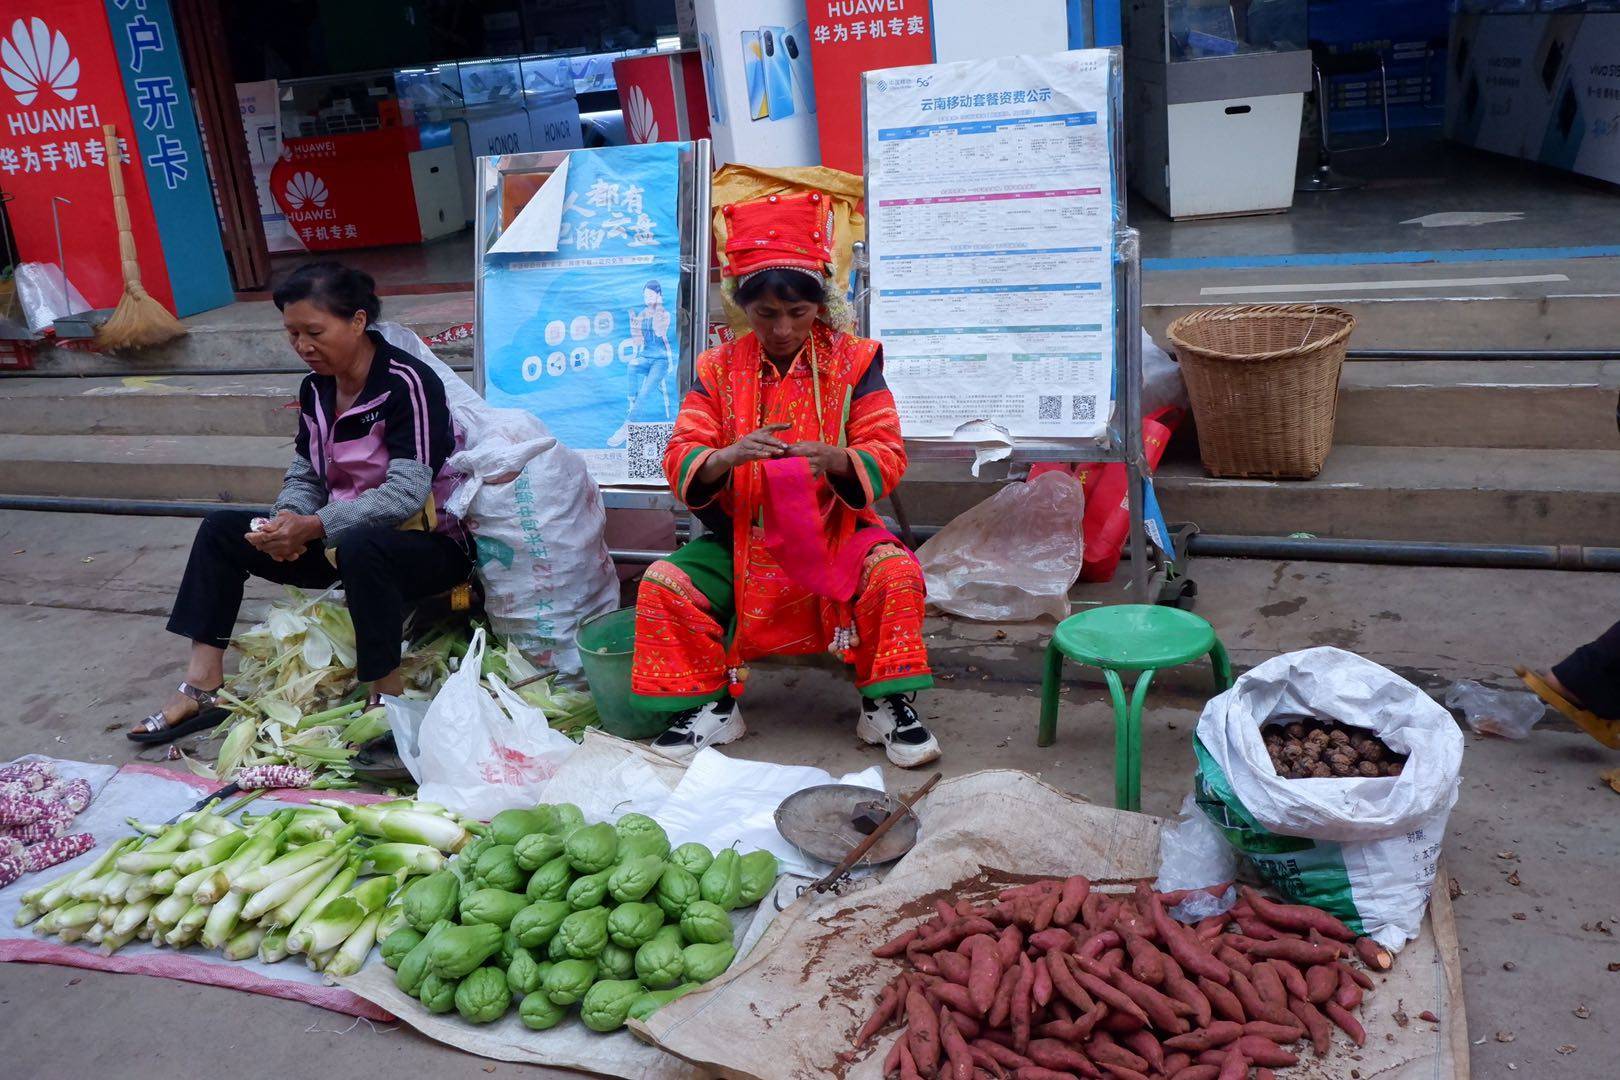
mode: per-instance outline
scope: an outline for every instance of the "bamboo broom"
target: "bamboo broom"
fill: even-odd
[[[114,125],[103,125],[103,136],[106,160],[111,183],[118,235],[124,291],[111,318],[96,331],[96,342],[103,349],[117,350],[155,346],[184,335],[187,331],[178,319],[143,288],[121,169],[121,158]]]

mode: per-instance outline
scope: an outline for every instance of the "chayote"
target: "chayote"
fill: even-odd
[[[426,967],[428,972],[446,980],[459,980],[480,966],[500,949],[506,932],[500,927],[490,923],[448,927],[435,936],[431,934],[422,947],[428,950]]]
[[[615,824],[615,830],[620,837],[621,847],[629,846],[643,854],[654,854],[664,858],[670,854],[670,843],[666,832],[655,820],[638,813],[631,813],[623,816]]]
[[[566,900],[574,910],[583,910],[602,905],[607,896],[608,883],[613,871],[609,868],[593,874],[585,875],[574,880],[567,891]]]
[[[566,838],[574,831],[584,826],[586,821],[584,813],[577,805],[570,803],[551,804],[551,808],[555,814],[557,824],[553,830]]]
[[[427,876],[417,882],[411,887],[404,900],[405,919],[410,926],[420,932],[425,933],[439,920],[453,917],[459,896],[460,883],[454,871],[446,869]]]
[[[682,953],[685,975],[691,980],[704,983],[719,976],[729,967],[735,956],[735,948],[729,943],[712,944],[694,944],[686,946]]]
[[[483,882],[484,887],[516,892],[522,889],[529,876],[516,862],[514,846],[508,845],[493,845],[483,852],[475,866],[475,877]]]
[[[597,1032],[609,1032],[623,1026],[631,1006],[644,990],[640,983],[632,980],[606,980],[598,982],[591,987],[581,1002],[581,1019],[585,1026]]]
[[[433,925],[419,943],[406,954],[396,970],[396,984],[404,993],[414,996],[418,993],[421,984],[427,974],[430,951],[437,937],[454,925],[447,920],[441,920]]]
[[[558,961],[542,978],[542,990],[554,1004],[564,1006],[575,1004],[582,998],[595,981],[598,967],[594,960],[574,960]]]
[[[391,969],[397,970],[409,952],[424,940],[424,934],[408,926],[400,928],[383,940],[379,948],[379,953],[385,964]]]
[[[665,864],[659,855],[646,855],[621,863],[612,870],[607,883],[608,891],[615,901],[621,904],[641,900],[657,885]]]
[[[524,837],[516,843],[514,850],[517,863],[520,868],[533,872],[562,853],[564,846],[563,838],[552,832],[537,832]]]
[[[757,904],[774,888],[779,872],[778,860],[772,852],[765,850],[756,850],[740,859],[740,886],[741,906]]]
[[[564,919],[574,909],[565,901],[539,901],[529,905],[513,917],[509,927],[523,947],[533,948],[545,945],[552,937]]]
[[[553,935],[547,945],[547,960],[554,962],[570,959],[563,947],[563,941],[558,935]]]
[[[700,891],[702,899],[715,904],[727,911],[733,910],[741,905],[741,858],[734,849],[726,849],[716,855],[713,863],[700,877]]]
[[[604,822],[578,829],[567,838],[564,851],[574,871],[584,874],[593,874],[608,868],[616,863],[618,850],[618,836],[611,825]]]
[[[732,941],[733,932],[732,924],[724,909],[707,900],[698,900],[689,905],[680,922],[680,929],[685,939],[692,944],[715,944]]]
[[[635,956],[635,973],[647,987],[657,989],[668,988],[682,981],[685,973],[682,945],[679,930],[671,934],[661,931],[637,950]]]
[[[531,809],[510,809],[499,812],[491,819],[489,833],[497,845],[514,845],[525,836],[545,831],[556,823],[555,812],[543,807]]]
[[[505,973],[501,969],[493,967],[482,967],[472,972],[459,983],[454,994],[454,1004],[461,1017],[471,1023],[490,1023],[504,1015],[511,1003],[511,994]]]
[[[627,1018],[644,1022],[663,1006],[699,988],[699,983],[685,983],[671,989],[653,991],[640,995],[631,1005]]]
[[[523,894],[492,888],[484,888],[476,891],[463,900],[460,906],[460,917],[464,925],[487,923],[506,929],[518,913],[530,904],[528,898]]]
[[[608,940],[609,909],[598,907],[572,913],[564,919],[557,932],[556,938],[561,942],[562,951],[571,959],[594,959]]]
[[[450,1012],[455,1006],[455,995],[458,984],[457,980],[449,979],[430,973],[424,978],[418,991],[418,998],[429,1012],[441,1014]]]
[[[702,843],[690,842],[677,847],[670,853],[670,861],[686,870],[695,877],[700,877],[713,862],[714,854]]]
[[[540,963],[528,949],[520,947],[515,950],[506,970],[506,980],[511,992],[520,995],[526,995],[532,993],[539,988],[543,973]]]
[[[509,965],[517,950],[522,948],[515,934],[509,928],[503,933],[502,945],[492,959],[495,964],[503,969]]]
[[[493,837],[486,832],[476,837],[464,845],[459,852],[459,864],[466,867],[473,867],[484,850],[495,843]]]
[[[676,921],[680,919],[689,905],[700,898],[700,889],[698,879],[683,867],[672,862],[664,867],[653,895],[653,899],[663,911],[668,921]]]
[[[572,870],[566,857],[559,855],[545,863],[533,872],[526,887],[525,896],[530,902],[563,900],[573,879]]]
[[[527,1027],[534,1030],[547,1030],[554,1027],[566,1017],[568,1008],[554,1003],[542,990],[525,995],[519,1007],[520,1021]]]
[[[603,948],[597,959],[600,977],[614,979],[626,979],[635,977],[634,952],[610,941]]]
[[[607,932],[613,942],[623,948],[634,950],[650,940],[663,924],[663,912],[656,904],[629,902],[614,908],[607,920]]]

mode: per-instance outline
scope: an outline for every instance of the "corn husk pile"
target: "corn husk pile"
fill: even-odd
[[[187,768],[210,779],[228,780],[241,768],[288,765],[310,770],[317,788],[351,787],[356,783],[348,763],[359,747],[389,731],[385,709],[364,710],[365,693],[355,674],[355,632],[346,605],[331,591],[312,596],[289,587],[286,598],[272,605],[265,620],[232,640],[241,655],[238,671],[228,679],[219,699],[232,715],[215,730],[221,742],[213,765],[186,756]],[[590,695],[557,684],[554,676],[544,676],[511,644],[492,643],[485,653],[482,676],[496,675],[545,715],[551,726],[577,740],[598,718]],[[409,644],[400,663],[407,699],[430,700],[466,653],[471,629],[464,626],[431,628]]]

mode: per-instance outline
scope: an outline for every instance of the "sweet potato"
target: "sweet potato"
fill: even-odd
[[[1365,1046],[1366,1036],[1364,1028],[1355,1017],[1335,1001],[1329,1001],[1322,1006],[1322,1010],[1331,1021],[1347,1034],[1358,1047]]]
[[[1032,1060],[997,1041],[987,1038],[972,1040],[969,1046],[978,1048],[1006,1068],[1015,1069],[1034,1064]]]
[[[937,917],[941,920],[941,925],[947,925],[962,917],[956,906],[942,898],[936,898],[934,904]]]
[[[997,988],[1002,972],[1002,966],[995,941],[987,937],[980,936],[976,940],[976,945],[969,957],[970,967],[968,985],[969,994],[974,1006],[975,1015],[985,1015],[994,1002]]]
[[[940,1041],[949,1063],[951,1080],[972,1080],[972,1075],[975,1067],[972,1055],[964,1038],[952,1020],[950,1012],[946,1010],[940,1021]]]
[[[894,958],[903,954],[911,943],[919,936],[918,928],[912,928],[872,950],[872,954],[876,957],[885,958]]]
[[[1307,936],[1307,940],[1312,944],[1333,954],[1335,959],[1347,959],[1355,954],[1354,947],[1343,942],[1331,939],[1312,929]]]
[[[1271,960],[1266,963],[1271,967],[1280,979],[1284,988],[1287,993],[1303,997],[1307,995],[1308,991],[1305,975],[1301,971],[1298,966],[1286,961],[1278,960]]]
[[[1371,991],[1375,989],[1375,982],[1367,972],[1341,961],[1338,965],[1343,973],[1365,991]]]
[[[1192,1064],[1192,1058],[1188,1053],[1178,1051],[1167,1054],[1162,1071],[1166,1077],[1172,1077]]]
[[[1277,1006],[1263,998],[1246,976],[1234,970],[1231,987],[1249,1020],[1264,1020],[1276,1023],[1286,1024],[1290,1018],[1285,1007]]]
[[[968,1049],[975,1066],[999,1080],[1003,1080],[1009,1075],[1004,1066],[988,1053],[978,1046],[970,1043]]]
[[[1127,932],[1124,936],[1126,949],[1130,961],[1129,966],[1131,975],[1142,983],[1156,987],[1160,986],[1165,978],[1162,954],[1157,946],[1140,935]]]
[[[1053,924],[1053,920],[1060,897],[1057,893],[1049,893],[1041,898],[1035,907],[1031,927],[1033,931],[1038,932],[1048,929]]]
[[[1247,1080],[1250,1061],[1240,1049],[1234,1049],[1227,1052],[1215,1080]]]
[[[1142,1020],[1135,1016],[1118,1011],[1110,1010],[1099,1024],[1096,1030],[1114,1035],[1125,1035],[1147,1026]]]
[[[1096,1064],[1105,1066],[1110,1064],[1133,1069],[1145,1074],[1149,1069],[1149,1063],[1141,1057],[1124,1047],[1112,1042],[1104,1042],[1100,1040],[1094,1040],[1086,1045],[1086,1053]]]
[[[1101,1066],[1112,1080],[1151,1080],[1144,1072],[1118,1065],[1106,1064]]]
[[[1054,987],[1050,972],[1049,960],[1045,955],[1033,961],[1033,981],[1031,989],[1031,998],[1035,1009],[1043,1008],[1051,1002],[1054,991]]]
[[[1105,930],[1093,934],[1084,940],[1079,942],[1072,952],[1077,956],[1092,959],[1100,958],[1103,953],[1120,945],[1123,940],[1117,932],[1110,930]]]
[[[898,1069],[900,1080],[923,1080],[922,1075],[919,1071],[910,1047],[909,1036],[901,1041],[899,1068]]]
[[[1286,1007],[1287,991],[1275,969],[1268,963],[1254,964],[1250,978],[1251,983],[1264,1001],[1276,1008],[1281,1009]]]
[[[1090,892],[1090,880],[1081,874],[1066,878],[1061,888],[1059,902],[1055,909],[1052,920],[1054,925],[1064,926],[1074,922]]]
[[[1243,1027],[1243,1035],[1261,1037],[1282,1045],[1288,1045],[1305,1035],[1305,1026],[1290,1014],[1295,1022],[1285,1025],[1259,1020],[1247,1022]]]
[[[1192,1053],[1197,1053],[1222,1047],[1240,1038],[1245,1032],[1242,1024],[1230,1021],[1214,1021],[1205,1028],[1168,1039],[1164,1043],[1165,1048]]]
[[[916,971],[927,975],[936,976],[940,974],[939,967],[932,954],[923,952],[918,949],[916,942],[907,948],[905,953],[906,959]]]
[[[955,1025],[964,1038],[969,1040],[979,1037],[982,1032],[980,1022],[973,1017],[952,1011],[946,1006],[942,1011],[949,1015]]]
[[[1037,881],[1009,887],[1000,891],[998,895],[998,900],[1009,901],[1028,896],[1039,896],[1059,888],[1061,883],[1053,879],[1042,879]]]
[[[898,1072],[900,1068],[901,1054],[905,1050],[906,1038],[906,1033],[902,1030],[891,1047],[884,1059],[882,1075],[888,1077]]]
[[[1052,1039],[1034,1039],[1029,1046],[1028,1055],[1036,1064],[1049,1068],[1068,1071],[1089,1077],[1101,1077],[1100,1073],[1095,1064],[1082,1052],[1060,1041]]]
[[[1236,916],[1234,920],[1241,934],[1255,940],[1278,940],[1286,936],[1285,932],[1274,928],[1251,913],[1244,915]]]
[[[1125,960],[1125,952],[1123,948],[1114,948],[1104,952],[1096,961],[1103,967],[1110,970],[1122,967]]]
[[[1161,1043],[1150,1031],[1140,1030],[1124,1036],[1121,1042],[1124,1046],[1146,1060],[1154,1073],[1162,1073],[1165,1055]]]
[[[1122,1013],[1136,1018],[1144,1025],[1150,1023],[1147,1014],[1127,995],[1117,989],[1107,981],[1079,968],[1077,959],[1063,958],[1072,965],[1070,969],[1077,983],[1095,999]]]
[[[1207,1026],[1211,1021],[1213,1013],[1209,1000],[1186,976],[1172,957],[1164,956],[1165,981],[1162,989],[1170,996],[1188,1005],[1192,1010],[1191,1016],[1192,1026],[1196,1028]]]
[[[973,1000],[966,987],[958,984],[946,981],[938,981],[928,986],[926,996],[938,1005],[948,1006],[958,1012],[968,1015],[977,1015]]]
[[[938,1024],[934,1009],[923,992],[914,985],[909,989],[906,1000],[907,1043],[911,1058],[919,1071],[931,1075],[937,1067],[940,1050]]]
[[[1200,992],[1204,994],[1209,1001],[1214,1014],[1231,1021],[1242,1023],[1249,1019],[1241,1003],[1228,987],[1219,985],[1204,977],[1199,977],[1195,984]]]
[[[1075,979],[1066,960],[1062,954],[1043,957],[1056,993],[1082,1011],[1090,1010],[1094,1003],[1092,998]]]
[[[1019,957],[1019,974],[1014,986],[1010,1008],[1009,1019],[1014,1039],[1013,1048],[1023,1054],[1029,1044],[1032,1022],[1031,995],[1034,977],[1032,963],[1026,955]]]
[[[1357,955],[1368,968],[1381,972],[1390,970],[1393,966],[1393,956],[1369,937],[1357,937],[1354,942],[1354,949]]]
[[[1303,966],[1331,963],[1339,959],[1337,951],[1328,946],[1290,938],[1283,938],[1273,941],[1257,941],[1246,937],[1233,942],[1233,947],[1245,952],[1252,963],[1256,959],[1283,959]],[[1227,937],[1236,938],[1235,934]]]
[[[1260,1067],[1255,1070],[1255,1080],[1276,1080],[1275,1072],[1271,1068]]]
[[[1202,919],[1192,927],[1192,933],[1196,940],[1207,945],[1221,934],[1231,918],[1228,914],[1221,914]]]
[[[1320,1005],[1333,997],[1340,983],[1340,973],[1337,965],[1317,965],[1307,969],[1306,976],[1307,993],[1296,995],[1314,1004]]]
[[[1170,1075],[1170,1080],[1219,1080],[1220,1065],[1189,1064],[1177,1072]]]
[[[1352,943],[1358,936],[1338,919],[1324,911],[1313,907],[1272,902],[1250,887],[1242,887],[1239,893],[1259,918],[1277,928],[1302,933],[1315,929],[1328,938]]]
[[[1156,1027],[1172,1035],[1183,1033],[1191,1028],[1185,1018],[1193,1013],[1190,1006],[1167,996],[1137,980],[1121,969],[1109,972],[1109,979],[1117,988],[1131,996],[1142,1008]]]
[[[1004,969],[1016,964],[1018,955],[1023,951],[1024,939],[1022,932],[1015,926],[1008,926],[1000,932],[997,942],[997,951],[999,962]]]
[[[1298,1060],[1297,1056],[1269,1039],[1246,1034],[1234,1043],[1234,1047],[1254,1064],[1272,1067],[1286,1067],[1296,1064]]]
[[[1362,1003],[1364,992],[1361,986],[1354,978],[1353,970],[1341,962],[1338,966],[1338,980],[1334,993],[1328,998],[1347,1011],[1357,1009]]]
[[[1248,975],[1252,969],[1252,963],[1247,956],[1225,943],[1224,939],[1234,935],[1223,935],[1223,941],[1219,943],[1213,952],[1214,957],[1233,971]]]
[[[1315,1004],[1307,1000],[1291,996],[1289,1006],[1291,1013],[1303,1023],[1309,1035],[1313,1049],[1318,1057],[1325,1056],[1331,1046],[1332,1026]]]
[[[1190,975],[1208,978],[1221,985],[1226,985],[1229,980],[1228,968],[1196,941],[1189,939],[1185,930],[1171,918],[1161,905],[1155,903],[1150,913],[1160,939],[1180,967]]]
[[[949,981],[965,988],[969,985],[971,966],[969,958],[956,951],[941,950],[933,955],[942,976]]]
[[[1018,1068],[1013,1075],[1015,1080],[1075,1080],[1074,1074],[1069,1072],[1050,1069],[1036,1065],[1026,1065]]]
[[[1074,937],[1066,930],[1054,926],[1031,934],[1028,938],[1025,945],[1043,952],[1050,951],[1065,951],[1073,947],[1075,943]]]
[[[937,930],[917,938],[912,947],[916,951],[931,953],[943,948],[952,947],[965,938],[977,933],[996,933],[996,926],[986,918],[976,917],[958,918]]]
[[[896,984],[891,983],[881,992],[873,1012],[859,1030],[854,1043],[855,1047],[862,1047],[893,1018],[897,1011],[900,999]]]
[[[1080,920],[1089,930],[1096,932],[1106,929],[1101,917],[1104,909],[1105,894],[1099,892],[1091,891],[1082,902],[1080,912]]]
[[[990,1009],[986,1016],[986,1021],[991,1028],[1005,1027],[1010,1011],[1012,995],[1019,975],[1019,967],[1014,963],[1003,970],[999,978],[998,987]]]

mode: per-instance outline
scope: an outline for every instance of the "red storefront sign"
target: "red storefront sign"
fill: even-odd
[[[93,307],[114,307],[122,293],[118,236],[101,125],[114,124],[119,136],[124,184],[135,242],[147,291],[172,310],[174,303],[164,253],[143,169],[131,163],[129,144],[134,128],[103,0],[0,0],[0,190],[12,197],[6,209],[21,260],[57,264],[59,260],[52,208],[60,221],[67,277]]]
[[[419,148],[419,134],[413,126],[359,133],[284,139],[282,154],[271,170],[271,191],[305,246],[312,251],[420,243],[422,235],[410,165],[410,154]]]
[[[710,134],[710,120],[700,58],[697,49],[627,58],[615,61],[613,68],[629,141],[635,143],[707,139]]]
[[[806,7],[810,27],[811,51],[819,109],[818,119],[822,164],[859,175],[863,169],[860,75],[865,71],[933,63],[932,9],[929,0],[807,0]]]

